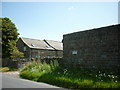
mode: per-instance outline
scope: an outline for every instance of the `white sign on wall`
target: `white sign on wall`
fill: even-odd
[[[73,55],[77,55],[77,50],[73,50],[72,53]]]

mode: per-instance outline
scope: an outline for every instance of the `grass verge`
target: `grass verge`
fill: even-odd
[[[13,71],[17,71],[19,69],[15,69],[8,67],[0,67],[0,72],[4,72]]]
[[[11,70],[7,67],[0,67],[0,72],[6,72]]]
[[[71,89],[88,88],[120,88],[120,74],[118,71],[110,72],[112,71],[96,70],[91,70],[83,69],[67,68],[62,68],[58,66],[58,64],[55,65],[51,64],[49,65],[45,63],[44,64],[33,62],[29,64],[21,70],[20,75],[23,79],[24,78],[35,81],[39,82],[43,82],[58,86]]]

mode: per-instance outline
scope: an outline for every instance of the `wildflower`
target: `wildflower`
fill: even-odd
[[[115,78],[113,74],[112,77],[113,78]]]
[[[108,77],[111,77],[111,75],[108,75]]]
[[[96,76],[97,78],[97,75]]]
[[[67,71],[67,69],[64,69],[64,75]]]
[[[102,74],[99,74],[99,76],[102,76]]]
[[[100,71],[99,72],[100,74]]]
[[[105,72],[103,75],[106,76]]]

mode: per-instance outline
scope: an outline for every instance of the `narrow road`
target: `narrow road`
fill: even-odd
[[[2,88],[57,88],[55,89],[59,88],[57,89],[62,89],[62,88],[47,84],[43,83],[36,82],[32,81],[19,78],[17,78],[10,76],[6,74],[2,74]]]

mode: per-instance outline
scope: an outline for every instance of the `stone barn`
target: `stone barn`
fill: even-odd
[[[116,24],[118,25],[114,25],[98,28],[77,32],[72,33],[64,35],[63,36],[63,65],[66,66],[74,67],[85,68],[94,68],[111,69],[115,69],[115,70],[120,68],[120,50],[119,46],[120,37],[119,39],[120,33],[120,24]]]
[[[19,50],[20,51],[24,53],[24,58],[27,59],[37,59],[48,58],[52,58],[59,57],[57,58],[63,57],[63,46],[62,42],[50,40],[39,40],[35,39],[27,38],[20,37],[17,42],[17,47]]]

